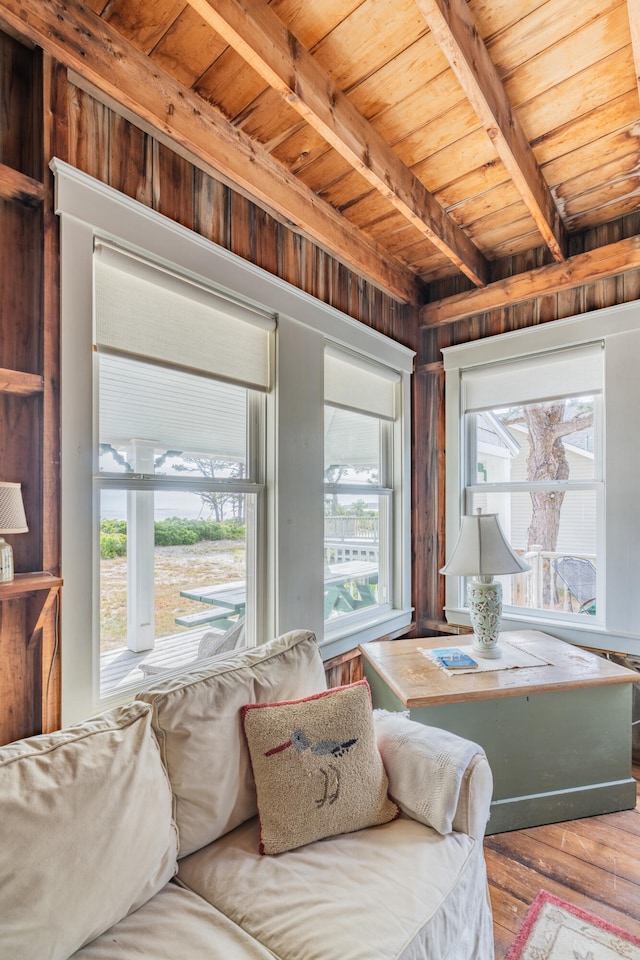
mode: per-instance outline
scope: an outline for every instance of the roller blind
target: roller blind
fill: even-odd
[[[396,386],[401,378],[398,372],[374,363],[326,343],[324,356],[325,402],[338,407],[391,420],[395,419],[395,404]]]
[[[122,353],[171,366],[183,368],[265,391],[270,387],[270,352],[271,334],[275,327],[275,318],[218,293],[196,280],[122,249],[98,240],[95,245],[94,262],[96,301],[96,344],[98,348]]]
[[[601,341],[555,352],[463,370],[461,378],[464,391],[464,408],[468,413],[548,400],[597,394],[603,391],[603,381],[604,350]]]

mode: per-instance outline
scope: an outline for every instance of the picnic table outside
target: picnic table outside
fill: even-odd
[[[179,625],[193,627],[215,622],[223,628],[233,624],[232,617],[237,616],[241,617],[245,615],[246,599],[246,580],[239,580],[215,585],[190,588],[180,592],[180,596],[205,604],[209,609],[196,613],[177,617],[175,621]]]
[[[326,620],[337,614],[350,612],[367,606],[376,604],[378,600],[375,588],[378,583],[379,568],[376,562],[354,560],[328,566],[325,571],[324,586],[324,616]]]
[[[378,602],[376,592],[379,570],[378,563],[363,561],[347,561],[339,564],[330,565],[325,569],[324,586],[324,618],[329,619],[335,615],[354,611]],[[233,625],[232,617],[244,617],[246,604],[246,580],[241,580],[227,583],[189,588],[180,592],[180,596],[207,605],[206,610],[177,617],[175,622],[181,626],[194,627],[210,623],[225,627]]]

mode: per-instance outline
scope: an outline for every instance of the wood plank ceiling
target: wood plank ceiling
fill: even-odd
[[[32,40],[46,39],[47,48],[91,84],[152,126],[176,138],[187,154],[225,178],[399,299],[425,304],[431,281],[462,274],[476,291],[443,313],[425,306],[424,322],[445,322],[458,315],[515,297],[521,283],[533,292],[584,280],[585,271],[621,271],[640,262],[639,243],[614,244],[567,262],[567,236],[640,210],[640,0],[447,0],[179,0],[49,0],[0,0],[0,18],[18,30],[28,22]],[[548,250],[546,271],[491,284],[491,262],[544,245]]]

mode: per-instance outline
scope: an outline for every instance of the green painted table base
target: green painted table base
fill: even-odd
[[[409,706],[409,717],[422,723],[446,729],[480,744],[486,752],[494,776],[494,790],[488,834],[633,808],[636,803],[636,783],[631,774],[631,743],[632,685],[628,683],[555,690],[524,695],[440,703],[430,706]],[[374,706],[396,711],[408,709],[371,664],[363,658],[365,675],[371,687]]]

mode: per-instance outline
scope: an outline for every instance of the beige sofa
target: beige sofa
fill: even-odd
[[[492,925],[482,847],[492,790],[490,770],[481,749],[447,733],[413,723],[399,714],[376,713],[377,742],[389,777],[390,794],[403,810],[401,817],[377,826],[324,839],[275,856],[259,855],[255,788],[239,716],[243,704],[299,699],[326,689],[324,672],[314,635],[296,630],[264,645],[207,661],[187,675],[160,680],[137,701],[60,732],[0,747],[0,959],[11,960],[199,960],[489,960],[493,957]]]

